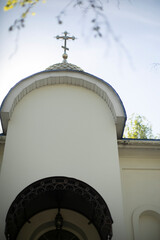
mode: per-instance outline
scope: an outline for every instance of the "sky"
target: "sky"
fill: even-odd
[[[57,63],[62,62],[63,49],[61,47],[64,41],[55,39],[55,35],[61,35],[65,30],[76,37],[75,41],[70,40],[67,44],[69,48],[67,61],[80,67],[85,71],[98,77],[109,83],[116,91],[119,95],[124,105],[128,118],[134,113],[146,117],[152,125],[154,135],[160,134],[160,110],[159,106],[160,100],[160,6],[160,0],[101,0],[104,7],[104,13],[110,26],[111,31],[108,31],[105,23],[100,19],[102,32],[102,38],[94,37],[91,20],[94,16],[92,15],[91,10],[85,14],[85,7],[65,7],[67,3],[73,1],[63,0],[48,0],[44,3],[39,2],[32,11],[36,13],[35,16],[28,15],[26,19],[26,24],[24,28],[19,31],[13,31],[9,32],[8,28],[13,24],[14,20],[20,16],[22,12],[22,8],[16,8],[6,12],[2,11],[6,1],[2,0],[0,2],[0,92],[0,104],[8,92],[17,82],[30,75],[44,70],[49,66]],[[57,16],[64,8],[66,11],[62,19],[64,24],[57,24]],[[114,34],[116,41],[112,38]]]

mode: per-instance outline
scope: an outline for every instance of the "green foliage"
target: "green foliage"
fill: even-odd
[[[35,3],[39,2],[39,0],[7,0],[6,5],[4,7],[4,11],[7,11],[19,5],[22,7],[26,7],[27,6],[37,4]]]
[[[127,123],[125,128],[124,135],[123,137],[126,138],[143,139],[151,139],[156,138],[153,135],[152,131],[152,127],[149,121],[143,116],[138,115],[134,114],[132,114]]]
[[[57,16],[58,25],[63,23],[62,17],[63,18],[66,13],[67,9],[73,7],[71,8],[79,7],[81,10],[83,15],[85,11],[86,15],[89,11],[93,13],[94,17],[91,19],[92,29],[96,36],[102,37],[101,29],[100,26],[99,21],[107,23],[106,25],[113,38],[117,41],[117,38],[112,31],[109,23],[103,12],[103,4],[98,0],[70,0],[72,1],[66,0],[66,4]],[[7,11],[14,8],[19,6],[22,7],[22,12],[21,16],[14,21],[13,25],[10,26],[9,31],[15,30],[16,29],[20,30],[21,28],[25,26],[25,20],[29,13],[34,16],[36,12],[31,12],[31,10],[36,4],[40,2],[44,3],[48,0],[6,0],[6,4],[3,9],[5,10],[3,11]]]
[[[30,12],[33,17],[35,14],[35,12],[31,12],[31,10],[39,1],[40,3],[40,0],[6,0],[6,4],[3,9],[5,10],[3,11],[7,11],[12,9],[18,6],[22,7],[23,10],[21,15],[20,18],[16,19],[13,24],[13,25],[10,26],[9,31],[11,31],[15,29],[20,29],[26,25],[24,25],[25,19]],[[42,4],[43,3],[47,2],[45,0],[41,0]]]
[[[62,4],[62,9],[58,14],[56,18],[57,18],[57,20],[58,24],[62,24],[66,15],[68,9],[70,9],[79,8],[82,15],[82,17],[87,16],[92,16],[89,19],[90,24],[95,37],[102,37],[102,32],[106,32],[110,34],[108,34],[115,42],[120,44],[123,50],[125,50],[123,45],[120,41],[119,37],[115,34],[113,30],[106,14],[106,12],[104,12],[104,4],[108,4],[109,0],[102,1],[96,0],[65,0],[65,6],[63,1]],[[20,17],[19,15],[19,17],[15,19],[14,23],[9,27],[9,31],[12,31],[16,29],[20,30],[21,28],[25,27],[26,19],[26,17],[31,13],[34,17],[35,13],[36,12],[32,12],[33,7],[39,3],[44,3],[48,0],[6,0],[6,4],[3,9],[6,11],[14,9],[16,7],[20,7],[22,12]],[[115,0],[113,1],[117,2],[117,6],[119,6],[119,0]],[[55,5],[53,2],[53,6],[55,9]]]

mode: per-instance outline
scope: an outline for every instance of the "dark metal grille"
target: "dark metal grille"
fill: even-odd
[[[48,209],[63,208],[73,210],[80,213],[89,219],[89,224],[94,224],[94,225],[99,233],[102,240],[107,240],[112,238],[112,223],[113,223],[110,212],[105,202],[101,196],[97,191],[87,184],[83,182],[73,178],[63,177],[49,177],[35,182],[24,189],[16,198],[12,204],[8,212],[6,219],[6,225],[5,234],[7,239],[11,240],[15,240],[19,231],[26,222],[30,222],[30,218],[36,214],[40,212]]]

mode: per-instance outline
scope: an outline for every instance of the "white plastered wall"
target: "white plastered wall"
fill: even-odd
[[[55,85],[42,87],[29,93],[19,102],[15,108],[8,126],[5,151],[3,161],[0,185],[1,199],[1,232],[0,239],[4,240],[4,221],[8,210],[15,197],[27,186],[37,180],[51,176],[64,176],[76,178],[85,182],[97,190],[105,200],[110,210],[114,222],[113,227],[113,239],[124,239],[122,197],[118,155],[116,131],[115,123],[110,110],[105,102],[98,95],[87,89],[80,87],[65,85]]]
[[[127,238],[131,240],[157,240],[160,236],[160,232],[157,227],[158,223],[160,226],[160,189],[159,185],[160,181],[160,146],[154,148],[154,143],[152,143],[147,147],[141,147],[139,142],[139,148],[133,146],[131,147],[124,146],[119,148],[120,163],[122,179],[122,189],[124,202],[125,222],[126,227],[127,231]],[[145,234],[150,231],[150,235],[149,234]],[[154,231],[154,235],[151,235]]]

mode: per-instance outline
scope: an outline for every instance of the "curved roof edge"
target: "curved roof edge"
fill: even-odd
[[[43,71],[32,75],[22,80],[12,87],[4,99],[1,106],[0,115],[2,123],[3,133],[6,134],[8,126],[8,122],[11,117],[15,107],[22,98],[30,92],[41,87],[49,85],[61,84],[65,84],[83,87],[90,90],[94,92],[102,98],[107,104],[110,109],[116,125],[117,135],[119,139],[122,137],[126,119],[126,112],[123,104],[119,96],[112,86],[107,83],[103,80],[85,72],[81,72],[73,70],[53,70],[51,71]]]

